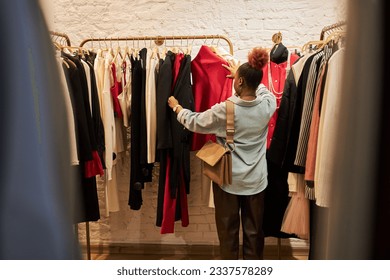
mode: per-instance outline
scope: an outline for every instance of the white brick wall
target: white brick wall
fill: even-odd
[[[44,2],[50,2],[50,10],[52,14],[49,18],[51,28],[60,32],[65,32],[70,36],[72,43],[78,45],[82,40],[93,37],[101,37],[175,35],[202,35],[219,34],[227,36],[233,42],[235,55],[239,58],[245,59],[248,50],[255,46],[272,47],[271,36],[280,30],[283,35],[283,41],[286,46],[293,45],[300,46],[310,40],[318,40],[323,27],[336,22],[345,18],[347,0],[329,0],[325,1],[315,0],[261,0],[210,1],[202,0],[191,1],[163,0],[136,1],[118,0],[114,1],[100,0],[40,0]]]
[[[82,40],[94,37],[145,36],[192,35],[202,35],[219,34],[227,36],[233,43],[235,56],[243,62],[249,49],[255,46],[272,47],[271,36],[280,30],[283,35],[283,43],[287,46],[301,46],[309,40],[318,40],[323,27],[346,19],[346,0],[311,1],[307,0],[263,0],[207,1],[203,0],[189,1],[165,0],[135,0],[131,1],[121,0],[112,1],[96,0],[42,0],[43,5],[50,8],[43,9],[48,13],[48,23],[52,30],[68,34],[73,45],[79,45]],[[107,218],[104,214],[104,192],[100,183],[99,192],[102,217],[100,221],[90,223],[90,235],[92,244],[113,243],[148,243],[171,244],[218,244],[213,209],[207,206],[207,189],[201,188],[200,163],[193,155],[192,162],[192,173],[191,192],[189,196],[190,226],[186,228],[181,227],[180,222],[176,223],[174,234],[161,235],[160,230],[155,224],[157,187],[155,178],[153,183],[146,186],[143,192],[144,204],[140,211],[133,211],[127,206],[129,182],[129,174],[128,167],[118,174],[121,208],[120,212],[113,213]],[[85,231],[82,223],[79,232],[81,241],[85,241]]]

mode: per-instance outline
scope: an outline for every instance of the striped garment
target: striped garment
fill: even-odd
[[[298,144],[294,164],[300,166],[305,167],[308,144],[313,107],[318,84],[317,84],[319,73],[320,75],[322,69],[331,55],[332,53],[332,48],[325,47],[315,55],[311,63],[308,78],[305,94],[301,120],[301,124],[300,128]]]

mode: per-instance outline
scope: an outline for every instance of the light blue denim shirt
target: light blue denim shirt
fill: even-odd
[[[232,185],[225,185],[221,188],[229,193],[239,195],[251,195],[256,194],[264,190],[267,185],[266,143],[269,121],[276,109],[276,98],[265,86],[261,84],[256,91],[257,97],[252,101],[245,101],[234,95],[229,98],[235,105],[235,133],[234,137],[235,149],[232,154]],[[178,121],[184,125],[189,131],[206,134],[215,134],[218,142],[224,145],[226,140],[226,106],[224,101],[213,106],[209,110],[200,113],[191,111],[187,109],[182,109],[177,116]]]

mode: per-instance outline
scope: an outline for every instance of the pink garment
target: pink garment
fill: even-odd
[[[116,67],[114,62],[111,65],[111,72],[113,76],[113,80],[114,82],[111,88],[110,89],[112,97],[113,103],[114,112],[114,116],[118,118],[123,118],[123,114],[122,113],[120,104],[118,98],[119,95],[122,91],[122,85],[121,81],[117,81]]]

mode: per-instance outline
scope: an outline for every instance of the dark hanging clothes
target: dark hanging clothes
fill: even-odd
[[[159,171],[159,175],[157,199],[156,223],[156,226],[161,227],[162,225],[163,215],[163,211],[165,195],[165,182],[166,178],[167,162],[167,156],[168,150],[166,149],[161,149],[163,150],[159,150],[159,156],[160,162]]]
[[[267,152],[268,185],[265,191],[264,219],[263,224],[263,229],[265,236],[270,236],[280,238],[286,238],[295,237],[295,235],[285,233],[280,231],[285,211],[290,201],[288,183],[288,169],[284,164],[286,151],[290,136],[297,98],[297,88],[293,71],[289,71],[284,86],[282,97],[278,111],[278,115],[271,143]]]
[[[79,194],[81,197],[82,204],[81,211],[77,211],[75,214],[75,219],[76,223],[95,221],[98,221],[100,218],[99,204],[97,190],[97,184],[95,176],[88,178],[87,179],[85,175],[83,166],[79,166],[75,167],[79,169],[76,171],[81,182],[80,186],[81,190]]]
[[[160,163],[159,170],[158,192],[157,205],[156,225],[161,227],[163,218],[163,211],[165,191],[165,186],[168,152],[169,154],[172,147],[171,120],[171,110],[167,104],[167,101],[172,92],[171,93],[173,78],[173,63],[176,56],[169,50],[166,55],[165,59],[160,59],[159,66],[159,73],[157,79],[156,97],[157,111],[157,151],[159,154],[158,158]]]
[[[267,152],[268,174],[269,185],[266,191],[265,207],[264,228],[266,236],[283,237],[295,237],[295,235],[290,235],[280,231],[284,215],[290,198],[288,195],[288,184],[287,180],[289,172],[303,174],[305,173],[305,166],[299,166],[294,163],[296,156],[300,132],[302,124],[302,116],[305,98],[310,98],[312,94],[311,90],[307,90],[310,70],[314,62],[315,70],[319,68],[321,60],[314,61],[316,55],[311,55],[305,62],[297,84],[294,77],[293,71],[290,71],[287,77],[279,110],[279,115],[276,124],[271,144]],[[314,90],[313,81],[309,89]]]
[[[293,234],[289,234],[285,233],[280,230],[282,225],[283,217],[289,202],[290,201],[288,183],[287,179],[288,177],[288,173],[286,170],[279,167],[269,160],[267,158],[268,178],[268,184],[265,192],[264,207],[263,230],[266,237],[270,236],[280,238],[284,238],[297,237]]]
[[[100,215],[96,181],[95,177],[86,178],[85,169],[85,164],[93,160],[93,147],[97,147],[95,135],[88,132],[93,131],[93,120],[92,120],[88,96],[88,88],[83,86],[84,79],[86,87],[85,72],[83,67],[76,57],[63,53],[62,55],[64,60],[68,62],[69,68],[63,65],[63,67],[71,98],[76,127],[76,135],[80,165],[74,167],[78,185],[79,192],[76,194],[81,196],[74,199],[80,202],[81,205],[76,205],[77,211],[75,211],[74,222],[77,223],[91,221],[96,221],[100,219]],[[86,94],[87,99],[83,98]]]
[[[92,160],[92,147],[90,139],[90,135],[88,132],[88,123],[86,115],[84,109],[84,100],[82,97],[82,89],[79,76],[79,71],[77,65],[71,60],[65,56],[63,56],[65,61],[70,61],[69,68],[64,65],[63,66],[64,71],[67,82],[72,103],[75,121],[78,150],[78,156],[79,160],[83,162],[87,161]]]
[[[142,71],[141,66],[141,62],[138,58],[132,59],[131,63],[132,67],[132,91],[131,114],[130,124],[131,130],[130,159],[130,186],[129,199],[128,203],[131,210],[140,210],[142,203],[142,191],[141,191],[144,187],[141,176],[140,159],[140,134],[141,112],[140,108],[141,100],[141,86],[142,82],[141,73]]]
[[[104,173],[103,168],[100,157],[98,153],[97,146],[97,140],[94,128],[93,120],[89,98],[89,92],[87,79],[85,70],[81,60],[81,56],[75,56],[62,52],[62,56],[67,58],[73,62],[76,66],[78,70],[78,74],[81,88],[81,95],[83,99],[83,104],[85,117],[87,121],[87,129],[89,136],[89,140],[91,144],[92,152],[92,159],[84,163],[84,175],[89,178],[98,175],[103,175]]]
[[[145,93],[146,85],[146,72],[147,54],[147,50],[148,49],[144,48],[139,52],[140,58],[141,68],[141,72],[140,105],[140,164],[146,165],[148,161],[147,158],[147,133],[146,112],[146,106],[145,102],[146,92]]]
[[[294,115],[292,119],[290,135],[289,140],[286,144],[287,145],[285,158],[284,161],[284,166],[288,172],[304,174],[304,167],[301,167],[294,164],[298,143],[299,138],[299,134],[301,123],[301,119],[305,95],[305,91],[307,84],[308,76],[310,68],[311,63],[315,55],[311,55],[306,61],[301,74],[298,81],[297,89],[297,93],[295,101],[295,109],[293,109]]]
[[[267,156],[268,160],[280,168],[286,168],[285,162],[287,149],[288,144],[290,140],[293,123],[296,107],[296,103],[298,98],[297,94],[297,86],[294,77],[293,71],[290,71],[286,79],[283,94],[280,105],[278,113],[278,118],[276,123],[274,132],[270,146],[267,152]]]
[[[128,204],[132,210],[140,210],[143,202],[142,197],[142,189],[144,189],[144,182],[152,182],[152,176],[153,164],[147,164],[146,123],[145,101],[146,59],[146,49],[142,49],[140,52],[140,59],[131,57],[132,77],[132,94],[130,128],[131,139],[130,150],[130,187]]]
[[[84,114],[85,112],[88,128],[88,132],[90,136],[90,138],[91,146],[92,150],[97,150],[97,146],[95,134],[93,127],[92,113],[91,112],[90,106],[88,89],[88,85],[85,72],[84,67],[81,62],[79,57],[73,56],[69,54],[62,52],[62,56],[67,58],[74,62],[76,64],[78,71],[79,81],[81,89],[81,95],[83,99]]]
[[[173,147],[172,170],[170,175],[171,191],[171,196],[175,196],[177,188],[180,184],[181,177],[183,176],[186,192],[189,193],[190,175],[190,143],[192,135],[192,132],[184,128],[177,120],[176,112],[171,111],[171,123]],[[194,100],[192,92],[191,75],[191,55],[185,55],[180,65],[180,68],[177,80],[174,87],[173,95],[183,107],[194,111]]]
[[[165,149],[172,148],[171,119],[171,110],[167,104],[167,101],[171,93],[172,84],[173,80],[172,69],[175,56],[171,51],[168,51],[165,58],[160,60],[159,72],[157,80],[156,96],[157,110],[157,149],[160,150]]]
[[[85,61],[89,62],[92,66],[94,65],[97,54],[98,53],[89,50],[88,53],[85,54]]]
[[[103,122],[101,117],[100,104],[97,87],[95,71],[93,65],[89,60],[92,56],[84,58],[90,68],[91,84],[92,117],[93,123],[93,127],[95,134],[96,139],[97,149],[103,168],[106,169],[104,158],[105,145],[104,132],[104,127]]]
[[[160,154],[160,171],[158,196],[156,225],[161,227],[161,234],[174,233],[174,225],[175,221],[181,220],[183,228],[189,225],[187,198],[189,191],[190,174],[189,169],[189,154],[191,134],[177,121],[175,113],[171,111],[167,105],[168,97],[172,95],[176,97],[184,108],[188,108],[193,110],[194,106],[190,73],[191,57],[182,53],[175,54],[168,52],[164,61],[160,61],[160,66],[157,86],[158,108],[158,114],[163,114],[161,120],[158,116],[159,122],[166,131],[160,131],[162,137],[158,136],[158,147]],[[171,129],[171,133],[167,133],[167,127]]]

